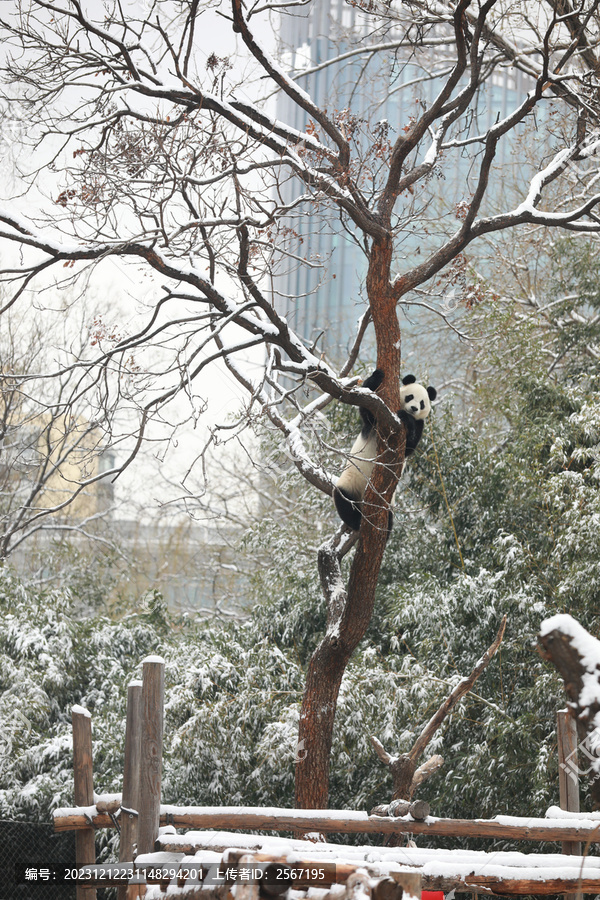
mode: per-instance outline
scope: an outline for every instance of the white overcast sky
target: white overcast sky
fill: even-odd
[[[140,459],[117,481],[117,491],[124,496],[133,493],[137,500],[164,502],[168,497],[155,474],[160,470],[172,481],[176,481],[179,474],[185,470],[201,445],[205,442],[210,424],[224,421],[240,407],[240,390],[232,377],[223,366],[214,366],[203,376],[204,380],[196,385],[197,392],[209,403],[195,430],[190,428],[179,430],[163,461],[159,463]],[[52,208],[60,187],[50,171],[42,182],[44,196],[35,189],[26,193],[24,182],[20,180],[17,166],[26,171],[35,161],[26,155],[19,143],[20,132],[28,127],[27,118],[17,114],[5,119],[0,140],[1,172],[0,203],[26,218],[35,220],[38,207]],[[117,261],[108,261],[97,267],[92,279],[94,287],[90,295],[111,297],[112,322],[105,314],[106,325],[117,324],[122,331],[131,330],[136,314],[136,305],[139,300],[147,302],[154,292],[159,295],[161,281],[145,272],[140,279],[141,266],[122,265]],[[207,57],[212,53],[235,60],[238,38],[231,30],[229,23],[219,14],[218,9],[213,8],[204,12],[201,21],[201,52]],[[274,52],[275,38],[271,27],[262,27],[260,37],[270,52]],[[150,5],[136,0],[136,6],[139,12]],[[41,293],[38,301],[42,306],[49,295]],[[230,4],[224,1],[221,8],[229,14]],[[254,362],[258,366],[263,358],[257,355]],[[7,258],[7,248],[3,248],[3,260]]]

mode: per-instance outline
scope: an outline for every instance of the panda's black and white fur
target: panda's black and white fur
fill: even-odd
[[[359,530],[362,518],[361,507],[366,488],[374,467],[377,455],[377,434],[374,415],[364,407],[359,407],[359,411],[364,424],[361,432],[354,443],[350,453],[350,460],[338,480],[333,495],[337,511],[343,522],[355,531]],[[426,387],[416,382],[414,375],[406,375],[402,382],[400,393],[403,405],[397,414],[405,426],[406,432],[405,457],[409,457],[415,450],[421,438],[425,419],[429,414],[431,407],[431,401],[435,400],[437,393],[434,387]],[[363,387],[376,392],[384,378],[384,371],[377,369],[363,382]],[[391,531],[393,516],[390,511],[388,529]]]

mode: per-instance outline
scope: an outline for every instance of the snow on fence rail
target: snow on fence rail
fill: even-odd
[[[600,820],[557,819],[499,816],[489,819],[454,819],[429,816],[423,821],[417,821],[409,815],[394,818],[369,815],[365,812],[339,810],[301,810],[282,808],[236,807],[182,807],[171,805],[160,805],[160,825],[173,825],[177,827],[247,829],[287,831],[388,834],[407,833],[443,836],[541,841],[600,841]],[[108,814],[100,812],[96,805],[84,808],[65,808],[54,810],[55,831],[88,829],[91,823],[97,828],[115,827],[115,823]],[[98,802],[102,809],[103,804],[101,798]]]
[[[95,900],[95,886],[118,885],[119,900],[143,896],[148,900],[185,896],[187,900],[232,900],[252,900],[280,895],[282,886],[264,878],[277,869],[285,873],[285,886],[304,891],[308,886],[324,888],[319,900],[351,900],[358,888],[371,900],[400,900],[419,896],[421,889],[494,892],[500,894],[600,893],[600,859],[586,856],[590,843],[600,842],[600,818],[572,811],[577,804],[572,789],[567,797],[561,783],[561,804],[570,810],[551,808],[545,818],[498,816],[492,819],[448,819],[427,815],[423,801],[413,803],[408,814],[396,818],[354,811],[240,807],[182,807],[160,804],[164,689],[164,661],[152,656],[143,662],[143,681],[129,686],[125,747],[123,794],[93,795],[90,714],[79,707],[73,709],[74,768],[78,806],[54,811],[55,831],[77,831],[77,863],[82,877],[77,889],[78,900]],[[407,834],[563,842],[563,854],[534,854],[393,847],[355,847],[285,838],[269,838],[218,830],[176,833],[175,828],[248,829],[290,832]],[[120,863],[97,867],[94,856],[94,828],[121,827]],[[232,871],[254,873],[245,883]],[[323,877],[307,879],[306,872],[323,872]],[[584,842],[586,849],[581,857],[578,842]],[[133,860],[134,844],[139,852]]]
[[[486,891],[511,894],[530,893],[548,894],[569,888],[577,892],[582,875],[584,890],[596,890],[600,882],[600,859],[565,858],[558,854],[535,855],[515,852],[495,852],[388,847],[348,847],[332,844],[314,844],[286,839],[267,838],[261,838],[260,849],[255,851],[237,845],[225,851],[221,863],[221,867],[243,864],[288,866],[296,876],[311,870],[323,874],[322,885],[345,884],[360,871],[377,884],[393,881],[397,883],[406,875],[420,876],[422,888],[429,890]],[[178,866],[200,867],[211,850],[199,850],[194,855],[181,857]],[[199,841],[212,848],[212,833],[206,831]],[[229,834],[229,840],[236,842],[238,838],[253,838],[256,842],[255,836]],[[139,865],[152,864],[152,858],[141,859]],[[297,878],[294,887],[302,887]],[[228,838],[221,835],[222,843]]]
[[[343,847],[339,845],[316,845],[309,842],[280,839],[278,848],[265,837],[262,851],[253,852],[237,845],[235,840],[252,836],[229,834],[233,846],[221,855],[210,848],[191,855],[158,852],[139,856],[134,864],[138,883],[153,885],[145,897],[163,898],[168,888],[168,898],[177,897],[179,893],[187,898],[197,896],[210,900],[206,882],[216,889],[222,886],[231,891],[232,881],[245,869],[261,874],[257,884],[247,883],[249,888],[256,887],[256,897],[283,892],[268,889],[291,887],[298,891],[317,886],[326,889],[339,884],[349,889],[361,877],[373,900],[400,900],[400,893],[393,887],[402,887],[406,879],[413,878],[420,887],[431,890],[483,891],[504,894],[550,894],[566,890],[596,892],[600,883],[600,859],[565,858],[558,854],[531,855],[511,852],[458,851],[406,848]],[[124,883],[126,876],[105,865],[90,870],[104,886]],[[205,833],[204,839],[210,844],[211,833]],[[279,871],[282,875],[280,885],[275,880]],[[338,892],[337,899],[344,898],[344,892]]]

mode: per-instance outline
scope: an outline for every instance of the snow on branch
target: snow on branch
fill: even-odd
[[[233,0],[233,25],[234,31],[241,33],[244,42],[252,54],[278,86],[282,88],[289,97],[320,125],[337,146],[339,150],[340,158],[339,163],[341,168],[347,166],[350,153],[349,144],[340,131],[322,109],[316,105],[308,93],[298,86],[286,73],[283,69],[265,50],[258,42],[255,36],[251,31],[242,13],[242,0]]]

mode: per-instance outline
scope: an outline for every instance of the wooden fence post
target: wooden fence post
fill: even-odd
[[[559,771],[559,804],[561,809],[572,812],[580,812],[578,763],[578,757],[577,748],[578,744],[577,727],[573,715],[568,708],[557,712],[557,728]],[[581,842],[562,841],[562,853],[568,855],[581,855]],[[581,893],[565,894],[565,900],[581,900]]]
[[[155,842],[158,836],[160,809],[163,737],[164,681],[164,660],[157,656],[149,656],[143,662],[142,713],[142,730],[140,772],[140,796],[138,830],[138,854],[153,852]]]
[[[76,806],[87,807],[94,806],[91,715],[88,710],[76,705],[72,709],[73,753],[74,779],[74,798]],[[96,864],[95,850],[95,829],[91,827],[76,832],[76,863],[77,867]],[[78,885],[76,891],[77,900],[95,900],[96,896],[95,888]]]
[[[134,845],[137,845],[138,833],[138,822],[140,799],[140,766],[142,715],[142,681],[133,681],[128,686],[124,760],[124,771],[120,823],[121,827],[120,838],[120,851],[119,858],[121,862],[131,862],[134,858]],[[129,900],[138,896],[138,888],[134,885],[128,886],[123,885],[118,887],[118,900]]]

